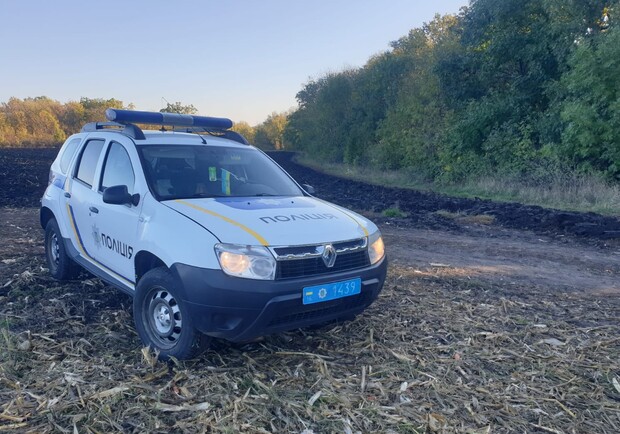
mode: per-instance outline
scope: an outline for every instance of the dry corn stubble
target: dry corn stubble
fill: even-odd
[[[545,293],[536,288],[500,286],[477,282],[449,273],[447,268],[420,270],[392,266],[383,294],[366,313],[351,322],[272,336],[254,344],[236,345],[218,341],[200,360],[167,364],[156,361],[148,351],[143,351],[132,327],[129,297],[90,279],[61,285],[47,277],[40,256],[22,265],[9,285],[7,301],[0,308],[2,331],[0,363],[0,430],[27,432],[259,432],[472,432],[618,432],[620,408],[620,340],[617,336],[620,304],[616,298],[586,298],[576,294]]]

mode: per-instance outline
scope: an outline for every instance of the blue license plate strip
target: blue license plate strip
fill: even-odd
[[[361,279],[359,278],[349,280],[322,284],[303,288],[303,304],[305,305],[328,301],[355,295],[361,293]]]

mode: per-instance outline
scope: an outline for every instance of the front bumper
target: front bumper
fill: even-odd
[[[383,286],[387,270],[387,259],[371,267],[325,275],[286,280],[264,281],[239,278],[228,276],[220,270],[207,269],[180,264],[174,264],[171,269],[179,285],[178,289],[197,329],[208,335],[236,342],[249,340],[259,336],[324,323],[341,318],[350,317],[360,313],[377,298]],[[306,287],[351,279],[359,277],[362,282],[361,294],[309,305],[302,305],[302,289]]]

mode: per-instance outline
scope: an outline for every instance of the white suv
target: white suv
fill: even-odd
[[[88,124],[64,143],[51,167],[50,182],[41,201],[40,222],[45,231],[45,249],[50,272],[57,279],[73,279],[81,267],[134,297],[133,309],[136,328],[144,344],[154,348],[164,360],[171,356],[181,359],[192,357],[206,347],[210,336],[241,342],[266,334],[347,318],[360,313],[377,298],[385,278],[387,266],[381,234],[372,222],[355,213],[311,196],[275,163],[261,151],[249,145],[243,137],[228,129],[233,125],[229,119],[108,109],[105,114],[111,122]],[[144,131],[135,124],[161,124],[160,131]],[[164,125],[174,126],[166,132]]]

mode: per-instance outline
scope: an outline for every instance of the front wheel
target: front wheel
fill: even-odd
[[[137,331],[144,344],[159,352],[159,359],[166,360],[172,357],[179,359],[189,359],[204,351],[208,345],[209,338],[195,329],[192,319],[186,309],[178,295],[173,277],[166,268],[158,268],[149,271],[141,278],[136,287],[136,292],[133,303],[134,309],[134,319]]]

